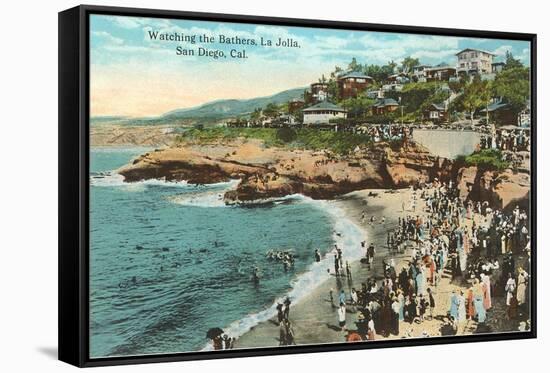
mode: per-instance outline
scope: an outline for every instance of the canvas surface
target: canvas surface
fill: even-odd
[[[332,343],[525,331],[530,329],[530,158],[530,43],[525,41],[290,27],[91,14],[90,19],[90,358]]]

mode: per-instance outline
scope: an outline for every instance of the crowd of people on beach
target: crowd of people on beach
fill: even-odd
[[[463,195],[455,183],[436,180],[430,183],[419,184],[411,188],[409,201],[402,204],[402,216],[387,230],[386,246],[388,255],[380,259],[376,258],[382,247],[377,250],[374,243],[361,242],[361,247],[365,254],[359,263],[370,271],[376,259],[383,269],[382,279],[374,271],[369,278],[353,278],[350,263],[344,259],[342,247],[337,244],[327,255],[332,255],[334,265],[332,274],[338,279],[336,292],[331,288],[329,298],[340,330],[344,332],[346,341],[366,341],[378,338],[399,338],[491,332],[496,324],[506,322],[509,327],[524,330],[529,329],[530,227],[528,212],[519,206],[504,210],[495,208],[486,201],[473,200]],[[294,329],[289,314],[291,300],[287,298],[276,305],[280,346],[296,344]],[[424,331],[419,335],[412,335],[412,326],[434,321],[438,322],[438,333]],[[266,254],[276,261],[292,261],[292,253],[271,251]],[[360,220],[364,224],[386,224],[385,218],[369,217],[363,213]],[[319,249],[314,250],[315,263],[324,259]],[[347,279],[348,289],[341,285],[341,279]],[[439,289],[444,278],[447,285],[443,291]],[[494,316],[496,303],[500,311]],[[442,304],[447,306],[442,312]]]
[[[525,268],[517,265],[515,257],[525,256],[523,267],[529,268],[530,243],[528,213],[517,206],[512,211],[492,210],[487,202],[474,201],[460,197],[459,191],[453,183],[441,183],[436,181],[413,190],[408,211],[415,211],[417,206],[423,205],[422,211],[416,214],[400,217],[396,228],[387,232],[387,245],[390,254],[411,253],[407,264],[397,273],[394,259],[384,260],[384,278],[379,284],[373,279],[369,279],[357,292],[353,289],[348,303],[357,309],[356,331],[349,329],[348,340],[371,340],[376,334],[384,337],[400,335],[400,322],[419,323],[438,317],[442,320],[440,335],[454,335],[463,331],[468,320],[475,321],[477,328],[474,332],[486,332],[490,330],[488,324],[495,297],[504,298],[507,319],[529,324],[528,295],[529,274]],[[447,276],[455,287],[449,295],[449,309],[445,314],[435,315],[437,287],[443,276]],[[348,330],[343,326],[346,304],[341,294],[338,318],[340,328]],[[366,251],[363,263],[371,265],[373,248]]]

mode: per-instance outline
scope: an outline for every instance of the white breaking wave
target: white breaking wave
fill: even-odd
[[[146,152],[150,152],[155,150],[155,147],[139,146],[95,146],[90,148],[90,153],[113,153],[117,154],[122,153],[136,153],[137,155],[142,154]]]
[[[225,182],[198,186],[198,190],[196,190],[169,198],[173,202],[184,206],[207,207],[225,207],[224,195],[226,191],[234,190],[240,182],[239,178]]]
[[[241,180],[231,180],[227,182],[223,182],[203,185],[190,184],[186,181],[168,181],[164,179],[151,179],[133,182],[125,182],[123,176],[115,171],[111,171],[90,175],[90,185],[97,187],[109,187],[124,188],[125,191],[143,191],[146,186],[154,186],[177,187],[186,190],[185,194],[179,195],[170,199],[174,202],[183,205],[196,206],[213,207],[226,206],[223,202],[223,195],[226,191],[235,189]],[[221,193],[221,201],[219,198]]]
[[[253,327],[274,317],[277,313],[276,307],[278,303],[282,303],[287,296],[291,299],[292,305],[296,305],[317,287],[331,276],[327,269],[333,270],[334,264],[334,250],[330,250],[321,261],[313,263],[291,283],[292,289],[281,297],[276,299],[270,307],[254,314],[250,314],[224,328],[224,332],[231,337],[239,337],[247,332]],[[304,203],[308,203],[327,212],[333,221],[334,233],[334,241],[342,251],[343,259],[351,262],[360,259],[364,253],[360,243],[367,237],[365,231],[347,217],[345,211],[333,201],[315,200],[298,194],[284,197],[278,200],[298,200]],[[213,346],[209,342],[202,351],[212,350]]]
[[[107,172],[90,176],[90,185],[100,187],[123,187],[129,190],[139,190],[148,185],[166,186],[175,187],[184,187],[182,188],[195,187],[184,181],[167,181],[164,179],[152,179],[133,182],[125,182],[123,176],[113,171],[111,172]]]

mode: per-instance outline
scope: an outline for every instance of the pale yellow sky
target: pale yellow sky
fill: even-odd
[[[208,72],[172,70],[164,71],[155,68],[147,67],[136,69],[129,66],[92,66],[90,77],[91,91],[91,116],[116,115],[140,117],[161,115],[171,110],[199,105],[209,101],[221,99],[239,99],[259,97],[274,94],[284,90],[305,86],[318,79],[318,73],[297,66],[291,71],[274,66],[266,72],[262,71],[254,72],[248,71],[245,79],[241,70],[243,66],[225,64],[212,69]]]

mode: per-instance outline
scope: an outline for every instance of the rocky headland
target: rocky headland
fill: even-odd
[[[410,143],[398,147],[385,143],[377,144],[367,150],[359,150],[347,156],[338,156],[329,152],[264,146],[260,140],[236,140],[207,144],[186,143],[145,153],[118,171],[128,183],[148,179],[164,179],[168,181],[185,181],[195,184],[210,184],[237,179],[241,180],[236,189],[226,192],[224,198],[227,204],[255,201],[270,198],[275,198],[298,193],[316,199],[331,199],[350,192],[363,189],[393,189],[406,187],[436,179],[447,181],[452,180],[458,183],[463,196],[467,195],[474,200],[488,200],[496,207],[505,208],[511,204],[524,203],[529,197],[530,177],[528,171],[490,171],[466,166],[455,161],[435,156],[418,144]]]

